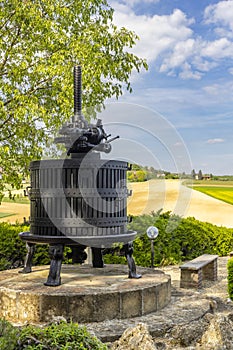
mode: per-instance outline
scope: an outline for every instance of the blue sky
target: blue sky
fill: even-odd
[[[183,144],[183,150],[188,153],[184,156],[191,161],[182,168],[186,173],[194,169],[198,172],[201,168],[203,173],[210,173],[218,175],[233,174],[233,58],[233,0],[224,1],[204,0],[126,0],[118,1],[110,0],[110,4],[114,9],[114,23],[120,27],[125,27],[136,32],[140,39],[132,51],[139,56],[147,59],[149,70],[132,75],[133,94],[125,92],[118,102],[145,107],[154,112],[154,118],[150,115],[148,121],[146,113],[142,113],[142,124],[156,136],[159,131],[158,125],[163,118],[173,131],[174,145]],[[160,148],[147,144],[148,153],[155,153],[159,165],[167,170],[173,171],[181,167],[174,167],[171,161],[164,162],[165,155],[159,155]],[[166,148],[171,150],[167,152],[176,162],[181,155],[173,156],[172,143]],[[142,141],[134,133],[138,144]],[[130,123],[134,124],[134,119],[131,114]],[[171,141],[167,138],[163,144]]]

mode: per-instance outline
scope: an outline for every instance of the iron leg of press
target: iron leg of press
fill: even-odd
[[[23,269],[18,272],[20,273],[30,273],[32,270],[32,262],[35,251],[35,244],[33,243],[26,242],[26,246],[27,252],[25,260],[24,267]]]
[[[62,244],[57,244],[55,245],[50,245],[49,250],[49,254],[51,259],[50,268],[50,269],[47,281],[43,284],[46,286],[51,286],[53,287],[61,285],[61,279],[60,275],[62,262],[63,258],[64,245]]]
[[[72,253],[71,254],[69,257],[71,256],[73,265],[74,264],[83,264],[87,258],[87,255],[85,251],[86,247],[87,246],[81,245],[74,245],[76,246],[71,246]]]
[[[103,268],[104,266],[103,258],[102,256],[102,252],[101,248],[93,248],[92,246],[91,250],[92,248],[92,263],[94,268]]]
[[[128,244],[124,245],[125,254],[127,261],[129,269],[129,273],[128,277],[137,279],[142,277],[141,274],[137,274],[136,269],[136,265],[134,260],[132,256],[133,252],[133,242],[129,242]]]

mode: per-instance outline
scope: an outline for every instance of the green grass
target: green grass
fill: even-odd
[[[8,198],[10,197],[3,197],[2,202],[13,203],[25,204],[29,204],[30,202],[28,198],[26,197],[17,197],[17,196],[13,199]]]
[[[198,185],[203,186],[221,186],[226,187],[224,186],[230,187],[232,186],[233,188],[233,181],[215,180],[211,180],[207,181],[203,180],[184,180],[183,183],[183,185],[188,186],[194,186]]]
[[[233,187],[223,186],[216,186],[210,185],[211,186],[206,186],[202,185],[204,186],[194,186],[193,189],[199,191],[217,199],[221,200],[225,202],[233,205]]]
[[[14,213],[1,213],[0,211],[0,218],[2,218],[10,216],[15,215]]]

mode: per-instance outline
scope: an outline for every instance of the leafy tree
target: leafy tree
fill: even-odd
[[[132,170],[135,171],[142,170],[143,167],[140,165],[136,164],[132,164]]]
[[[147,173],[145,171],[141,170],[140,170],[136,172],[137,174],[137,180],[138,182],[142,182],[147,180]]]
[[[201,180],[203,179],[203,175],[201,170],[199,170],[198,175],[198,179]]]
[[[194,179],[195,179],[196,175],[196,173],[194,169],[191,171],[191,178]]]
[[[0,185],[0,190],[4,189],[2,183],[7,182],[19,187],[23,174],[27,168],[30,160],[39,158],[49,136],[60,127],[63,122],[71,117],[73,105],[73,88],[72,67],[77,63],[83,66],[83,99],[84,113],[88,108],[95,112],[98,107],[103,107],[105,99],[114,96],[118,98],[121,94],[124,87],[131,92],[130,75],[135,68],[138,72],[142,67],[147,68],[146,62],[128,51],[135,45],[138,38],[135,33],[123,28],[117,28],[113,22],[113,9],[108,5],[107,0],[88,0],[84,2],[80,0],[1,0],[0,5],[0,97],[0,163],[2,170],[2,179]]]

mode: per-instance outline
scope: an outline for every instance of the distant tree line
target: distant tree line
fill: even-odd
[[[192,174],[186,174],[185,172],[181,173],[176,173],[160,169],[156,169],[152,166],[143,166],[136,164],[132,164],[130,169],[127,173],[127,177],[129,182],[141,182],[153,179],[181,179],[179,178],[185,179],[192,178]]]
[[[182,173],[176,173],[154,168],[155,167],[149,166],[142,166],[137,164],[133,164],[132,166],[131,164],[131,168],[127,173],[127,177],[129,182],[141,182],[146,181],[152,179],[186,179],[199,180],[203,180],[207,179],[208,180],[233,181],[233,175],[216,176],[211,173],[209,174],[203,174],[202,170],[199,170],[197,173],[194,168],[189,175],[184,172]]]

